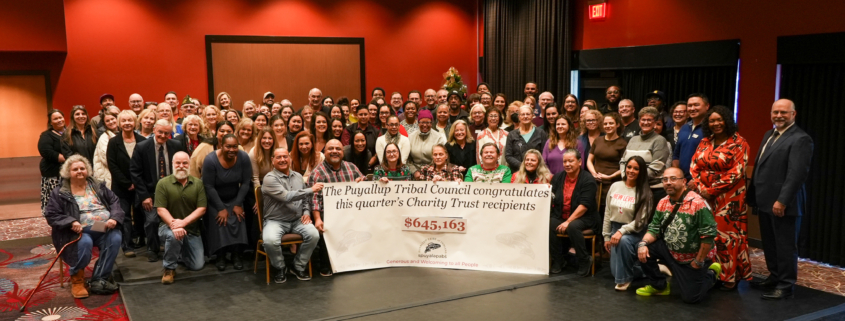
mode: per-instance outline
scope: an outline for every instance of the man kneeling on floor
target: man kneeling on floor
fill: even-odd
[[[717,234],[716,223],[705,199],[694,192],[686,190],[683,172],[677,168],[669,168],[664,171],[662,182],[668,195],[659,201],[654,216],[642,241],[637,245],[639,261],[643,263],[642,270],[648,281],[647,286],[637,289],[636,293],[643,296],[658,295],[669,295],[670,287],[665,275],[660,272],[657,262],[658,259],[669,268],[684,302],[695,303],[702,301],[708,292],[716,283],[716,278],[722,270],[718,263],[711,263],[715,253],[714,240]]]
[[[306,188],[301,174],[290,170],[291,158],[286,148],[279,148],[274,151],[273,160],[274,169],[265,176],[261,188],[264,201],[264,223],[262,236],[264,243],[264,248],[272,266],[278,270],[274,278],[274,283],[284,283],[288,272],[293,273],[299,280],[308,281],[310,277],[306,269],[311,256],[319,241],[320,236],[311,219],[311,199],[314,193],[320,192],[323,188],[323,183],[316,183],[311,188]],[[281,246],[282,237],[287,233],[301,234],[303,241],[294,259],[294,268],[291,272],[286,268]]]
[[[206,213],[207,201],[204,185],[201,180],[189,175],[190,168],[190,158],[187,153],[179,151],[173,157],[173,174],[162,179],[157,183],[155,193],[155,206],[161,221],[158,232],[159,237],[164,240],[164,250],[163,263],[164,271],[162,279],[162,284],[173,284],[175,275],[175,270],[179,261],[183,262],[188,270],[201,270],[204,265],[204,249],[200,234],[200,227],[197,220]]]

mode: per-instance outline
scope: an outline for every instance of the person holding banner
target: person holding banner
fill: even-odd
[[[512,173],[510,169],[507,165],[500,165],[499,160],[501,153],[497,144],[491,142],[483,145],[481,149],[482,160],[482,164],[478,164],[468,168],[465,180],[467,182],[508,183],[512,181]]]
[[[413,179],[413,173],[407,165],[403,163],[400,156],[401,154],[399,147],[394,143],[388,143],[383,152],[382,160],[381,164],[375,167],[373,175],[373,180],[379,180],[385,183],[389,181],[405,181]]]
[[[564,250],[570,247],[574,248],[578,262],[578,274],[582,276],[589,276],[593,259],[587,249],[584,240],[584,231],[594,230],[598,220],[596,197],[597,186],[594,178],[589,172],[581,168],[581,153],[576,149],[567,149],[563,155],[564,172],[556,174],[552,180],[552,189],[553,197],[550,216],[549,250],[552,258],[551,273],[555,274],[560,273],[565,266]],[[568,238],[557,237],[557,234],[566,234]]]
[[[340,141],[333,139],[326,143],[326,159],[316,167],[312,172],[308,180],[311,184],[326,183],[349,182],[359,182],[365,179],[363,175],[354,164],[343,160],[344,156],[343,150],[343,146]],[[321,233],[325,232],[323,225],[324,212],[322,192],[313,193],[312,202],[313,207],[312,214],[315,228]],[[324,238],[321,236],[318,244],[319,246],[317,258],[320,266],[320,274],[325,277],[329,277],[333,274],[326,247]]]
[[[525,155],[519,171],[512,178],[511,183],[540,184],[549,184],[553,176],[549,169],[546,165],[540,152],[534,149],[532,149],[527,151]]]
[[[319,233],[312,223],[309,198],[323,189],[323,183],[315,183],[311,188],[306,188],[301,174],[291,170],[291,158],[286,148],[279,148],[274,151],[273,158],[274,169],[266,175],[261,189],[264,196],[264,206],[265,212],[263,233],[264,247],[272,266],[278,271],[274,278],[274,283],[285,283],[287,268],[286,268],[281,246],[282,237],[287,233],[294,233],[302,236],[303,242],[294,259],[294,268],[291,272],[300,280],[306,281],[311,279],[306,269],[309,260],[320,239]]]
[[[414,175],[416,180],[431,181],[435,182],[440,181],[460,181],[464,179],[464,177],[460,170],[460,167],[449,162],[448,149],[442,144],[437,144],[432,147],[432,164],[422,166]]]

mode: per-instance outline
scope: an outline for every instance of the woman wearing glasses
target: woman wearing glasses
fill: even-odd
[[[626,160],[634,156],[639,156],[643,158],[647,164],[647,169],[648,181],[652,191],[653,197],[653,203],[656,204],[667,195],[663,188],[661,180],[664,170],[671,159],[671,153],[668,143],[664,137],[654,132],[655,120],[659,117],[659,113],[657,109],[649,106],[642,109],[639,113],[639,122],[641,130],[641,134],[631,138],[621,159]],[[626,161],[620,161],[619,166],[624,180],[625,174]]]

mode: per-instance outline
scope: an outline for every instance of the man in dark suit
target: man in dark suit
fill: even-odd
[[[178,142],[169,138],[172,132],[172,124],[167,120],[156,121],[154,128],[154,139],[148,139],[137,144],[131,159],[130,168],[131,180],[135,187],[135,192],[138,200],[141,200],[141,205],[145,213],[144,229],[147,241],[148,261],[153,262],[158,261],[160,246],[160,241],[158,235],[159,218],[156,209],[153,205],[153,198],[155,194],[156,185],[159,179],[166,177],[172,173],[172,159],[176,152],[183,151]]]
[[[119,199],[121,207],[125,214],[124,221],[122,225],[124,255],[128,257],[134,257],[135,244],[134,239],[144,234],[142,227],[144,220],[143,212],[135,198],[135,189],[130,175],[131,152],[134,152],[134,146],[146,139],[135,131],[135,118],[122,112],[118,117],[121,133],[110,139],[107,146],[107,157],[108,168],[112,177],[112,190]],[[127,140],[129,145],[132,150],[127,150]],[[134,208],[134,219],[132,214]]]
[[[796,113],[794,102],[782,98],[772,105],[771,118],[775,128],[765,134],[757,155],[752,179],[747,196],[748,203],[758,211],[764,253],[770,276],[765,280],[752,283],[752,285],[767,290],[761,298],[775,300],[793,297],[793,289],[797,279],[797,239],[800,222],[806,199],[804,184],[810,168],[813,149],[813,142],[811,137],[794,124]]]

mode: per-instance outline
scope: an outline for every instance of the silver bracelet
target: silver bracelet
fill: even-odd
[[[638,249],[642,247],[644,247],[648,245],[645,241],[642,241],[638,243],[637,246]]]

